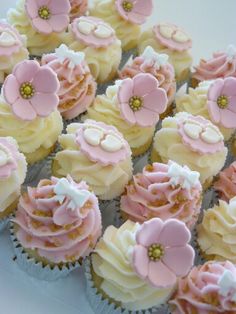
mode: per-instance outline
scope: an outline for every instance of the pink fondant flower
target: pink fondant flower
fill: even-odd
[[[26,12],[28,16],[31,20],[33,26],[39,33],[49,34],[53,32],[61,32],[66,29],[69,24],[70,19],[69,16],[70,10],[71,8],[69,0],[26,0],[25,6]]]
[[[121,15],[121,17],[130,22],[136,24],[142,24],[146,21],[147,17],[151,15],[153,7],[153,3],[152,0],[127,0],[129,1],[121,0],[116,0],[115,3],[117,9],[119,14]]]
[[[209,113],[212,121],[217,124],[221,125],[226,128],[236,128],[236,78],[232,77],[227,78],[223,79],[220,78],[214,81],[210,87],[208,93],[208,100],[207,104]]]
[[[46,117],[54,110],[55,110],[59,102],[57,92],[60,86],[56,74],[48,66],[41,67],[37,61],[29,60],[31,61],[24,61],[16,65],[12,73],[6,79],[3,86],[3,94],[7,102],[12,108],[13,113],[19,118],[23,120],[30,121],[36,118],[37,116],[42,117]]]
[[[158,87],[159,83],[155,77],[149,74],[144,74],[142,73],[137,75],[133,78],[128,78],[122,81],[118,91],[118,99],[121,115],[129,124],[133,125],[137,124],[143,127],[149,127],[154,125],[158,122],[159,118],[159,114],[163,113],[166,109],[168,100],[166,92],[164,89]]]
[[[167,287],[172,286],[176,283],[177,277],[187,275],[193,265],[194,259],[194,251],[192,247],[187,244],[190,240],[191,236],[190,232],[184,223],[176,219],[170,219],[163,222],[160,218],[155,218],[144,223],[138,231],[136,235],[136,245],[133,252],[133,265],[134,269],[140,277],[149,281],[154,287]]]

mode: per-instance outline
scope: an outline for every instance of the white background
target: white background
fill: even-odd
[[[13,254],[8,234],[9,233],[5,232],[0,236],[0,314],[92,314],[84,295],[84,280],[82,271],[76,271],[67,278],[54,283],[41,282],[29,277],[24,273],[18,269],[16,263],[12,261]],[[154,0],[155,6],[155,10],[147,26],[166,21],[172,22],[186,29],[193,39],[193,48],[194,62],[196,65],[201,57],[210,57],[213,51],[219,50],[223,50],[230,44],[236,44],[236,20],[235,16],[236,8],[236,0]],[[15,5],[15,0],[0,0],[0,17],[4,18],[8,8]]]

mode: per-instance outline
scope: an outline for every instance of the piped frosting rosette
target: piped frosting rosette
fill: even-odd
[[[88,8],[88,0],[69,0],[70,2],[71,7],[70,14],[70,20],[71,22],[76,18],[80,16],[81,16],[85,15]]]
[[[235,161],[228,167],[220,172],[218,177],[214,184],[214,188],[219,198],[227,202],[232,198],[236,196],[236,161]]]

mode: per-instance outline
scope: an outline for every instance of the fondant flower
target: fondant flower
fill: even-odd
[[[16,160],[17,158],[17,150],[15,146],[11,144],[7,137],[6,138],[0,137],[0,178],[7,178],[11,175],[12,171],[16,170],[17,166]]]
[[[135,24],[142,24],[146,21],[147,17],[151,15],[153,7],[153,3],[152,0],[130,0],[126,1],[122,0],[116,0],[115,3],[117,9],[122,18],[126,20]]]
[[[49,34],[53,32],[60,32],[64,31],[69,24],[70,19],[69,16],[70,10],[71,8],[69,0],[26,0],[25,5],[26,12],[28,16],[31,20],[33,26],[39,33]]]
[[[168,100],[166,92],[164,89],[158,87],[159,83],[155,77],[147,73],[142,73],[137,75],[133,78],[128,78],[118,83],[120,84],[118,91],[118,104],[120,108],[121,115],[126,121],[132,125],[136,124],[145,127],[149,127],[154,125],[158,122],[159,118],[159,114],[163,113],[166,109]]]
[[[209,113],[212,121],[217,124],[221,125],[226,128],[236,128],[236,78],[232,77],[230,77],[223,79],[219,78],[213,82],[208,91],[208,100],[207,104]]]
[[[57,94],[59,87],[59,82],[55,73],[48,67],[41,67],[37,61],[31,60],[29,61],[24,61],[16,65],[12,73],[6,79],[3,86],[3,94],[5,99],[12,108],[13,113],[19,118],[23,120],[30,121],[36,118],[37,116],[42,117],[47,117],[51,112],[55,110],[59,102]]]
[[[193,265],[194,259],[194,249],[187,243],[190,241],[191,235],[185,224],[177,219],[170,219],[163,222],[160,218],[155,218],[148,221],[143,224],[136,234],[136,241],[137,243],[134,248],[133,255],[133,265],[134,269],[141,278],[146,279],[155,287],[165,287],[172,286],[176,283],[177,277],[187,275],[187,274]]]

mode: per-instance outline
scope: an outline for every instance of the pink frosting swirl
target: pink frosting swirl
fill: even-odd
[[[94,193],[90,192],[87,184],[83,181],[76,183],[69,177],[61,179],[53,177],[50,180],[46,179],[40,181],[37,187],[34,188],[28,187],[27,193],[21,196],[15,218],[13,220],[18,227],[15,235],[23,247],[28,249],[37,250],[38,255],[54,263],[69,262],[74,262],[88,255],[94,247],[98,238],[101,234],[101,216],[98,205],[98,201]],[[76,203],[78,197],[75,193],[80,193],[80,202],[82,200],[81,206]],[[63,192],[59,192],[60,185],[65,185]]]
[[[121,210],[127,215],[130,220],[142,223],[154,217],[158,217],[165,221],[170,218],[176,218],[186,223],[189,228],[192,228],[196,222],[200,212],[202,187],[199,181],[190,189],[184,188],[178,184],[174,186],[168,173],[171,163],[167,164],[153,163],[153,165],[148,165],[144,168],[142,173],[137,174],[133,176],[133,181],[126,187],[126,191],[121,200]]]
[[[227,202],[232,198],[236,196],[236,161],[235,161],[227,168],[220,172],[219,177],[216,182],[215,181],[214,187],[218,194],[220,198]]]
[[[72,22],[74,19],[83,15],[85,15],[86,12],[88,8],[88,0],[69,0],[70,2],[71,7],[70,14],[70,21]]]
[[[187,277],[179,280],[177,292],[174,297],[170,302],[174,307],[174,310],[170,313],[177,314],[204,314],[223,313],[232,314],[236,313],[236,304],[233,300],[235,296],[236,267],[230,261],[220,262],[215,262],[211,261],[193,268]]]

